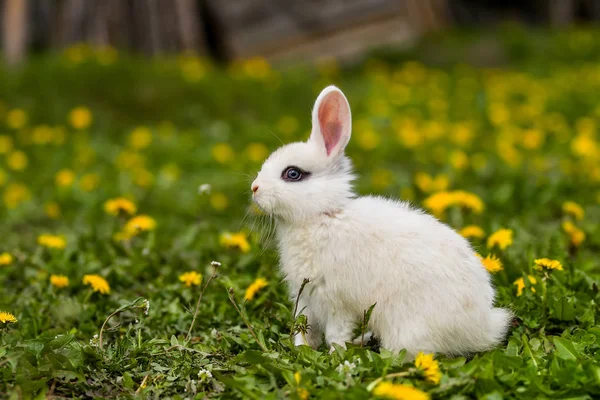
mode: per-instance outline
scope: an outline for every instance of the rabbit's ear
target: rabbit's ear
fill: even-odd
[[[315,142],[322,147],[329,157],[334,157],[342,154],[350,139],[351,133],[351,110],[348,102],[341,90],[334,86],[329,86],[322,91],[316,101],[312,113],[312,129],[310,140]]]

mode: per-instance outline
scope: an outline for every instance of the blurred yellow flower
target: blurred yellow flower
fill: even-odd
[[[250,285],[249,285],[245,292],[245,293],[244,299],[247,301],[251,301],[259,291],[268,285],[268,282],[263,278],[258,278]]]
[[[137,212],[137,208],[135,204],[131,201],[127,199],[122,197],[108,199],[104,204],[104,209],[107,214],[114,215],[133,215]]]
[[[552,270],[557,270],[562,271],[563,267],[561,263],[557,260],[550,259],[546,258],[540,258],[542,259],[538,259],[534,260],[535,268],[537,270],[541,270],[545,269]]]
[[[52,219],[56,219],[60,217],[61,213],[58,203],[54,202],[50,202],[45,204],[44,209],[47,216]]]
[[[488,236],[487,245],[488,248],[492,248],[496,246],[503,250],[512,245],[513,241],[513,231],[510,229],[500,229]]]
[[[168,182],[174,182],[178,180],[180,178],[181,174],[181,170],[177,164],[173,163],[168,163],[161,167],[160,174],[162,178]]]
[[[291,136],[292,134],[296,133],[299,127],[298,121],[295,117],[291,116],[282,116],[277,123],[277,130],[287,136]]]
[[[270,76],[271,72],[271,67],[269,63],[265,58],[261,57],[252,57],[241,62],[242,69],[246,76],[256,79],[264,79]]]
[[[357,143],[362,149],[367,150],[372,150],[376,148],[381,142],[380,135],[372,129],[368,128],[369,129],[364,129],[360,130],[355,134]]]
[[[586,237],[585,233],[580,229],[574,225],[571,221],[565,221],[562,225],[563,230],[569,235],[570,241],[573,246],[578,247],[582,244]]]
[[[110,294],[110,288],[109,284],[106,279],[96,274],[88,274],[83,276],[83,284],[91,287],[94,292],[98,292],[102,294]]]
[[[229,205],[229,201],[226,195],[222,193],[218,192],[217,192],[210,194],[209,201],[210,203],[213,208],[218,211],[222,211],[226,209]]]
[[[130,147],[136,150],[140,150],[145,148],[149,146],[152,142],[152,132],[149,127],[143,126],[137,126],[131,133],[128,140]]]
[[[517,296],[521,296],[526,285],[525,286],[524,278],[522,277],[515,280],[513,284],[517,286]],[[528,275],[527,277],[529,282],[531,285],[535,285],[537,282],[536,278],[534,276]],[[536,291],[534,287],[531,287],[531,290],[534,294]]]
[[[480,227],[476,225],[468,225],[460,230],[458,233],[462,236],[469,239],[470,238],[482,239],[485,235],[485,234],[484,230]]]
[[[126,170],[131,170],[144,167],[145,163],[145,157],[138,153],[131,151],[125,150],[120,153],[117,157],[116,164],[119,169]]]
[[[375,190],[382,190],[388,187],[392,184],[394,175],[393,175],[392,171],[385,169],[376,169],[373,173],[371,177],[371,182]]]
[[[75,179],[75,174],[72,170],[68,169],[61,169],[55,176],[55,182],[58,187],[67,187],[72,185]]]
[[[422,192],[427,193],[444,191],[448,188],[449,184],[449,180],[447,176],[443,174],[433,177],[426,173],[422,172],[416,172],[414,180],[415,184]]]
[[[55,235],[44,234],[39,236],[37,240],[38,244],[44,247],[56,249],[64,249],[67,243],[64,237]]]
[[[491,254],[488,254],[484,259],[481,255],[477,254],[478,258],[481,260],[482,264],[488,272],[493,273],[499,272],[499,271],[503,270],[503,265],[500,259],[495,256]]]
[[[6,154],[12,151],[12,150],[14,146],[12,137],[11,137],[7,135],[0,135],[0,154]]]
[[[6,123],[9,128],[16,130],[21,129],[27,125],[28,119],[27,115],[25,111],[21,109],[13,109],[8,111],[6,115]]]
[[[258,143],[252,143],[247,146],[246,151],[249,160],[253,162],[261,162],[265,160],[269,153],[268,148],[264,144]]]
[[[143,168],[138,168],[133,171],[133,175],[134,183],[139,186],[143,188],[147,188],[154,183],[154,178],[153,174],[149,171]]]
[[[89,192],[93,191],[98,187],[100,183],[100,179],[98,175],[94,173],[89,173],[82,176],[79,182],[79,185],[83,191]]]
[[[54,274],[50,276],[50,284],[58,288],[63,288],[68,286],[69,284],[69,279],[67,276],[61,275],[54,275]]]
[[[16,171],[22,171],[27,167],[28,163],[28,157],[24,152],[20,151],[13,151],[6,157],[6,162],[9,168]]]
[[[197,286],[201,284],[202,280],[202,275],[194,271],[190,271],[192,272],[187,272],[179,276],[179,280],[183,283],[184,283],[186,287],[191,287],[192,285]]]
[[[7,175],[4,170],[0,168],[0,187],[4,185],[6,183],[7,179]]]
[[[228,144],[224,143],[220,143],[213,147],[211,152],[213,157],[217,162],[222,164],[226,164],[230,162],[234,159],[235,155],[234,151]]]
[[[450,155],[449,161],[452,166],[456,169],[459,170],[466,168],[468,165],[468,157],[465,152],[464,152],[460,150],[454,150]]]
[[[309,393],[307,389],[300,387],[296,388],[296,392],[298,396],[301,400],[307,400],[309,397]],[[300,372],[296,371],[294,374],[294,380],[297,386],[299,386],[301,382],[301,376]]]
[[[24,185],[20,183],[11,183],[5,188],[3,195],[3,200],[7,208],[11,209],[15,208],[24,202],[31,198],[31,194],[28,188]]]
[[[250,245],[245,234],[243,232],[233,233],[226,232],[221,234],[220,239],[220,244],[225,247],[233,248],[237,248],[244,253],[250,252]]]
[[[124,232],[133,235],[143,231],[151,231],[155,229],[157,224],[155,220],[151,217],[146,215],[140,215],[130,219],[125,225]]]
[[[430,398],[428,394],[417,389],[411,386],[406,385],[402,384],[396,384],[386,381],[382,381],[377,385],[373,391],[373,394],[376,396],[388,398],[396,400],[429,400]]]
[[[584,209],[580,205],[573,201],[567,201],[562,204],[562,209],[565,214],[573,216],[576,220],[583,220],[585,213]]]
[[[439,369],[439,365],[438,361],[434,360],[434,354],[424,354],[423,352],[419,352],[416,357],[415,362],[416,367],[420,369],[424,372],[425,378],[429,381],[434,384],[438,384],[441,378],[441,374]]]
[[[17,318],[11,313],[3,311],[0,311],[0,323],[6,324],[7,323],[14,323],[18,322]]]
[[[40,125],[34,127],[31,134],[31,139],[34,144],[42,145],[50,143],[53,139],[54,135],[54,130],[50,126],[46,125]]]
[[[199,81],[203,79],[206,75],[207,69],[205,65],[199,58],[195,57],[186,57],[180,64],[182,76],[188,82],[194,83]]]
[[[68,118],[69,122],[73,128],[80,130],[87,129],[91,125],[92,121],[92,115],[91,111],[87,108],[83,106],[79,106],[70,111]]]
[[[12,264],[13,260],[13,256],[10,254],[6,252],[4,252],[0,254],[0,266],[4,266]]]
[[[435,193],[424,200],[423,204],[425,208],[432,212],[435,216],[440,217],[442,216],[447,208],[454,206],[459,206],[468,209],[477,214],[480,214],[484,208],[484,203],[476,194],[460,190],[449,192],[444,191]]]

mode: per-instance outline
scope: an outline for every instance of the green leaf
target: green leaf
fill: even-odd
[[[556,348],[556,353],[561,359],[570,360],[576,360],[580,357],[572,343],[572,342],[560,337],[553,337],[553,342]]]

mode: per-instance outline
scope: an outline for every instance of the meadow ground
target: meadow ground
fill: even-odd
[[[58,55],[35,56],[19,71],[1,70],[0,79],[0,398],[69,397],[242,398],[333,398],[360,399],[379,396],[403,399],[447,398],[548,398],[591,399],[600,396],[600,339],[598,282],[600,257],[600,34],[583,29],[541,35],[511,29],[498,38],[507,64],[496,68],[478,68],[451,62],[434,65],[406,59],[420,57],[419,51],[403,56],[376,58],[348,71],[329,61],[314,68],[273,69],[260,58],[221,68],[191,55],[149,61],[130,57],[111,50],[76,46]],[[317,92],[333,82],[346,92],[354,111],[354,132],[347,151],[359,174],[357,192],[399,197],[431,211],[470,239],[498,289],[498,304],[512,309],[516,317],[506,342],[496,349],[469,359],[421,355],[414,364],[378,348],[352,346],[332,352],[291,346],[290,331],[304,329],[307,321],[291,319],[293,305],[281,280],[273,247],[260,242],[261,231],[250,231],[255,219],[249,207],[249,183],[267,154],[283,142],[306,138],[310,129],[309,112]],[[453,56],[461,35],[448,38],[443,48]]]

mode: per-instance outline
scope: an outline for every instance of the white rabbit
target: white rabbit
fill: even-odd
[[[318,348],[324,333],[327,345],[351,343],[353,328],[372,304],[376,303],[368,328],[380,339],[382,347],[394,351],[406,350],[410,358],[420,351],[459,355],[491,349],[503,340],[512,317],[508,310],[494,307],[495,292],[490,282],[490,277],[468,242],[445,224],[406,203],[373,196],[357,197],[351,185],[354,177],[350,160],[343,154],[351,135],[351,111],[345,95],[336,87],[328,86],[318,96],[312,114],[312,132],[308,141],[285,145],[269,156],[252,185],[253,200],[263,211],[275,217],[282,270],[289,285],[291,296],[294,301],[304,278],[311,279],[300,298],[298,310],[306,315],[311,328],[306,336],[307,344]],[[304,344],[302,337],[297,336],[296,345]]]

